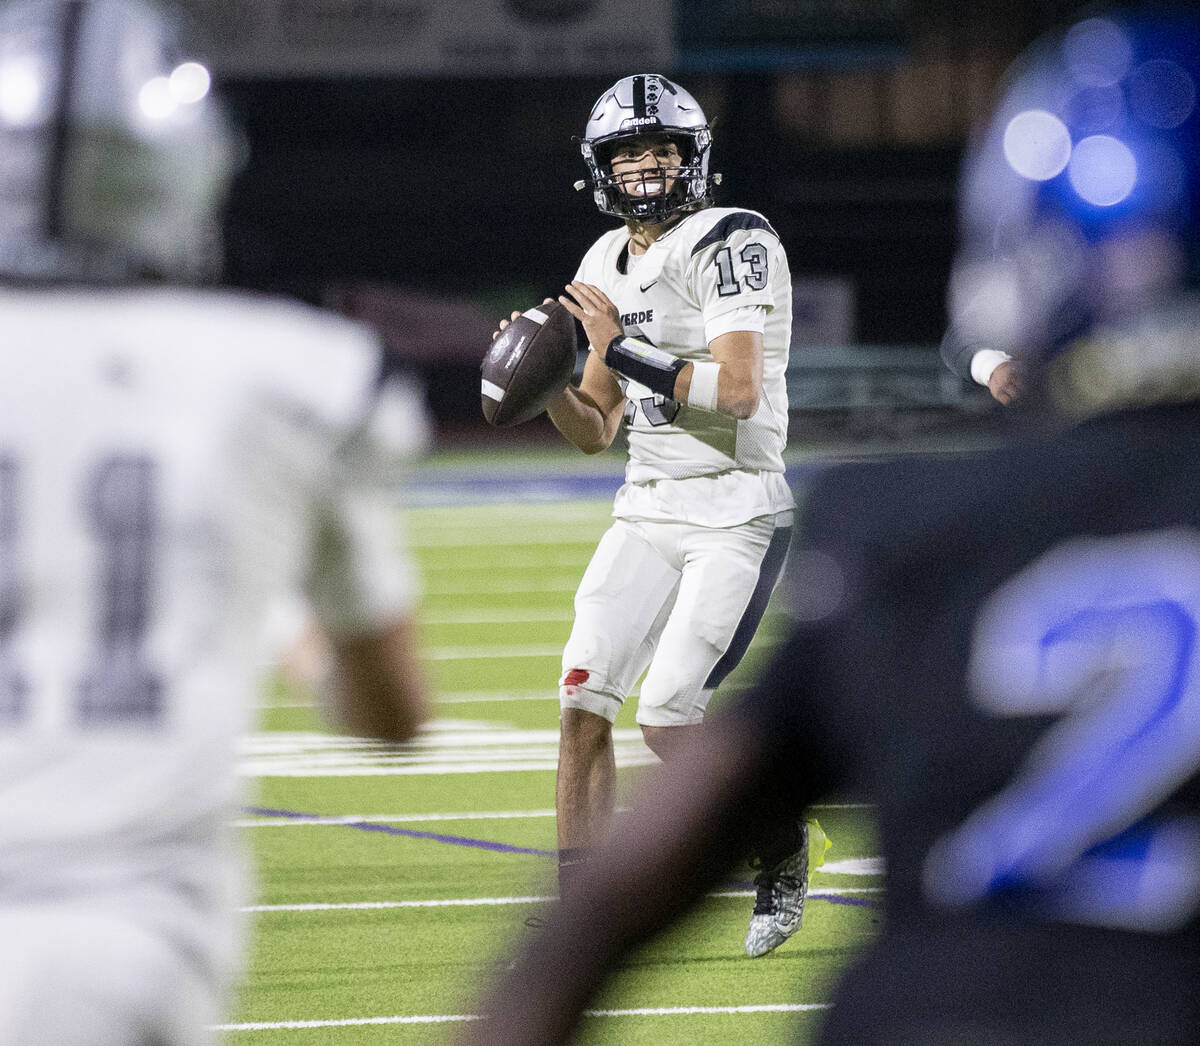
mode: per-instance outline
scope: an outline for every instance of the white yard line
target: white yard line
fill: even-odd
[[[300,1020],[273,1022],[253,1022],[218,1025],[211,1029],[220,1032],[320,1029],[357,1026],[434,1024],[476,1021],[480,1015],[468,1014],[450,1015],[427,1015],[354,1018],[331,1020]],[[812,1012],[829,1009],[831,1004],[782,1003],[732,1006],[698,1006],[597,1010],[586,1010],[584,1016],[596,1018],[676,1016],[699,1015],[727,1015]]]
[[[234,821],[235,827],[250,828],[293,828],[315,826],[339,826],[364,822],[383,823],[407,823],[539,819],[555,817],[556,811],[552,808],[526,810],[445,812],[410,814],[355,814],[307,817],[303,818],[245,818]],[[832,874],[883,874],[881,870],[858,870],[858,865],[865,869],[870,867],[866,862],[878,861],[882,858],[864,858],[825,863],[820,870]],[[618,807],[615,812],[621,814],[631,812],[630,807]],[[869,809],[872,804],[842,804]]]
[[[540,700],[559,702],[559,698],[556,687],[553,686],[535,691],[485,690],[463,691],[450,691],[437,694],[435,703],[439,705],[480,703],[517,702]],[[259,703],[256,708],[260,710],[267,709],[307,708],[315,709],[315,701],[276,701]]]
[[[436,575],[481,572],[491,577],[501,572],[555,569],[578,569],[581,575],[587,561],[587,555],[574,550],[560,552],[546,551],[545,545],[532,552],[506,550],[503,556],[498,557],[489,544],[470,551],[477,551],[478,556],[470,555],[466,549],[448,550],[436,560],[427,557],[422,563],[421,570],[424,575]]]
[[[434,661],[451,661],[484,659],[493,660],[532,657],[562,657],[562,643],[521,646],[502,645],[482,646],[455,646],[427,647],[420,651],[422,659]]]
[[[554,686],[540,691],[461,691],[437,695],[435,703],[439,705],[514,701],[514,702],[540,700],[559,701],[559,696]]]
[[[479,608],[474,608],[458,611],[419,611],[419,619],[422,624],[431,625],[470,624],[513,624],[562,622],[574,620],[574,613],[570,607],[546,609],[523,609],[498,610]]]
[[[247,818],[234,821],[235,826],[246,828],[289,828],[313,826],[336,826],[366,822],[377,823],[408,823],[551,818],[555,816],[555,809],[549,808],[529,811],[495,811],[485,812],[409,814],[405,815],[383,814],[345,815],[305,818]]]
[[[525,528],[517,519],[507,525],[490,527],[481,526],[466,530],[418,533],[409,530],[409,546],[418,549],[469,548],[505,549],[516,548],[594,545],[607,525],[603,521],[599,526],[576,522],[566,526],[557,527],[551,532]],[[489,538],[489,531],[496,532],[494,539]]]
[[[498,724],[441,718],[425,726],[413,741],[399,745],[311,732],[260,732],[240,738],[239,774],[255,777],[298,777],[402,775],[556,770],[560,735],[557,728],[524,730]],[[630,727],[613,730],[614,753],[618,767],[652,765],[659,761],[645,744],[639,729]]]
[[[401,909],[433,909],[451,907],[491,907],[550,903],[557,899],[553,896],[516,896],[512,897],[496,897],[354,902],[316,902],[285,904],[243,906],[241,912],[264,914],[291,912],[314,912]],[[882,893],[882,887],[821,887],[813,888],[808,896],[819,899],[824,897]],[[707,896],[717,898],[751,898],[757,896],[754,890],[714,891]]]
[[[496,596],[498,592],[506,595],[513,594],[575,592],[580,582],[581,573],[535,578],[526,578],[515,581],[506,581],[501,584],[488,585],[473,579],[460,582],[453,580],[443,580],[438,582],[435,592],[431,589],[428,595],[440,597],[445,595],[466,596]]]
[[[412,908],[421,909],[452,907],[478,907],[519,905],[551,902],[557,898],[550,896],[527,896],[521,897],[445,899],[398,901],[324,903],[301,903],[295,904],[243,906],[240,911],[247,913],[307,912]]]

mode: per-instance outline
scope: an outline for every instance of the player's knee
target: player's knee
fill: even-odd
[[[682,724],[674,726],[657,726],[642,724],[641,728],[644,742],[659,759],[667,761],[674,757],[681,743],[685,741],[691,730],[700,724]]]
[[[596,685],[601,682],[587,670],[577,668],[566,671],[559,682],[560,706],[563,713],[564,731],[571,711],[576,710],[590,713],[603,719],[610,727],[616,718],[622,703],[619,697],[605,692]]]
[[[694,725],[702,720],[712,690],[704,689],[703,680],[677,666],[656,666],[644,680],[639,700],[637,722],[644,727],[670,727]]]

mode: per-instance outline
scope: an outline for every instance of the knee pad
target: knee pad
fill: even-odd
[[[643,682],[640,694],[636,719],[640,726],[673,726],[692,725],[702,721],[706,707],[713,693],[712,689],[704,689],[701,680],[695,678],[693,674],[670,668],[655,666]]]

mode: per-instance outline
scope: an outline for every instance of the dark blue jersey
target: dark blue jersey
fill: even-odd
[[[884,932],[840,988],[823,1042],[869,1043],[1178,1043],[1194,1041],[1200,1027],[1200,790],[1200,643],[1200,406],[1184,405],[1130,411],[1093,419],[1067,432],[988,453],[832,469],[808,493],[790,575],[797,626],[752,694],[731,711],[760,735],[771,750],[769,793],[796,810],[830,792],[861,794],[876,803],[888,879]]]

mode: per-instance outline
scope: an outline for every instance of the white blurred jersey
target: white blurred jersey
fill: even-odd
[[[384,376],[380,348],[362,328],[302,306],[236,296],[166,290],[72,291],[0,291],[0,874],[0,906],[79,901],[123,911],[193,954],[200,968],[219,974],[232,959],[240,861],[229,826],[235,788],[234,743],[252,721],[262,619],[267,600],[293,585],[305,589],[324,625],[334,633],[350,634],[408,613],[414,596],[414,574],[398,557],[392,480],[426,438],[423,408],[411,389]]]
[[[756,414],[747,421],[678,403],[624,378],[629,454],[625,485],[618,495],[614,514],[627,518],[668,519],[724,527],[792,507],[792,497],[783,476],[788,413],[785,375],[791,334],[791,277],[786,256],[775,229],[757,212],[730,208],[707,208],[685,217],[641,255],[630,255],[628,230],[622,226],[603,235],[586,253],[575,278],[601,288],[620,310],[624,331],[684,360],[712,361],[709,343],[721,334],[739,330],[762,331],[764,355],[763,394]]]

